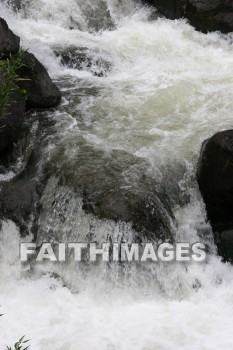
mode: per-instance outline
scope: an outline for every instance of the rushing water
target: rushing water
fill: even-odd
[[[211,237],[211,229],[207,223],[205,209],[195,181],[195,170],[202,141],[217,131],[232,127],[233,93],[233,52],[232,37],[214,33],[206,35],[197,32],[184,21],[171,21],[164,19],[151,18],[151,10],[131,0],[18,0],[18,12],[13,12],[3,0],[0,6],[0,12],[14,32],[20,36],[23,48],[31,50],[45,65],[63,93],[62,105],[56,110],[43,116],[54,122],[53,131],[47,137],[46,146],[40,154],[39,164],[47,160],[58,163],[60,171],[74,165],[80,152],[88,163],[89,150],[103,154],[121,154],[124,150],[130,157],[135,156],[146,161],[147,166],[140,168],[165,185],[176,221],[176,239],[191,242]],[[111,284],[105,266],[93,267],[84,279],[81,271],[71,264],[44,267],[27,274],[18,261],[19,229],[12,221],[3,221],[0,236],[0,310],[4,315],[0,320],[0,348],[4,349],[25,334],[31,341],[31,350],[90,350],[99,349],[103,350],[216,349],[232,350],[233,294],[233,271],[230,265],[222,263],[215,254],[209,256],[205,263],[186,266],[175,264],[169,266],[158,264],[148,265],[145,271],[130,271],[131,277],[120,283],[117,277],[119,270],[112,268]],[[129,237],[133,234],[131,225],[108,220],[102,221],[92,215],[83,213],[81,199],[65,187],[57,187],[56,177],[51,177],[42,197],[43,207],[39,220],[39,238],[52,232],[52,238],[65,239],[84,238],[91,226],[93,236],[100,241],[111,231],[113,238],[123,234]],[[93,57],[93,64],[82,69],[69,68],[61,64],[61,58],[54,54],[71,48],[87,48],[89,57]],[[99,69],[98,63],[100,59],[109,62],[101,77],[93,73]],[[60,280],[45,272],[55,272],[62,276]],[[56,198],[57,212],[51,209]],[[66,217],[61,221],[61,213]]]

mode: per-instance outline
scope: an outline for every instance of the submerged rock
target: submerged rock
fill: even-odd
[[[24,121],[25,113],[25,101],[23,96],[18,88],[9,96],[7,103],[6,109],[4,113],[0,118],[0,152],[4,151],[7,148],[17,139],[19,135]],[[4,83],[4,79],[3,75],[0,75],[0,90]]]
[[[233,227],[233,130],[227,130],[216,134],[205,142],[202,147],[201,155],[198,166],[197,179],[206,207],[207,213],[215,234],[215,240],[221,255],[228,259],[233,259],[233,230],[229,232]],[[229,246],[229,241],[232,244]]]
[[[86,48],[80,48],[70,47],[63,50],[56,49],[54,52],[61,60],[61,64],[69,68],[81,70],[86,70],[97,76],[102,77],[108,73],[111,68],[111,63],[104,58],[102,56],[90,51]]]
[[[174,237],[172,232],[171,225],[173,218],[168,199],[161,183],[157,182],[145,173],[148,166],[146,161],[129,154],[123,151],[113,151],[109,154],[89,146],[83,146],[81,151],[72,160],[68,160],[64,154],[65,150],[60,150],[53,160],[53,164],[49,170],[52,176],[58,176],[60,186],[65,186],[71,189],[83,200],[83,209],[86,213],[90,213],[102,220],[106,219],[120,222],[132,223],[132,227],[138,234],[138,238],[152,240],[166,240],[173,241]],[[56,161],[60,158],[60,162]]]
[[[224,33],[228,33],[233,31],[233,2],[230,0],[166,0],[148,0],[146,2],[155,6],[158,10],[160,12],[170,19],[187,18],[191,24],[198,30],[206,33],[210,31],[220,31]]]
[[[19,51],[20,43],[20,38],[13,33],[9,28],[5,20],[1,18],[0,19],[0,54],[4,54],[8,55],[11,54],[15,54]]]
[[[26,102],[27,108],[49,108],[54,107],[58,105],[61,99],[61,95],[59,90],[55,84],[52,81],[47,71],[44,66],[40,63],[34,55],[26,51],[23,56],[23,67],[20,69],[19,74],[22,79],[18,83],[21,89],[26,90],[27,96],[27,100]]]

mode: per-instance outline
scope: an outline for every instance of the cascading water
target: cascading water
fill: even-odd
[[[99,172],[105,165],[106,155],[115,160],[115,165],[123,169],[126,182],[132,182],[143,173],[148,175],[164,188],[172,209],[171,226],[177,241],[195,242],[199,240],[209,241],[211,253],[205,263],[188,265],[156,263],[144,266],[143,270],[134,267],[126,274],[123,266],[112,265],[110,269],[104,264],[90,267],[87,274],[74,263],[46,265],[30,269],[22,267],[17,258],[20,239],[18,226],[12,221],[3,221],[0,236],[0,310],[4,315],[0,320],[0,348],[13,343],[25,333],[31,340],[31,348],[35,350],[70,350],[115,349],[119,350],[198,349],[232,349],[231,333],[233,296],[232,291],[233,281],[232,266],[222,263],[214,253],[216,249],[211,241],[211,229],[206,220],[205,209],[195,179],[196,165],[202,141],[215,132],[232,127],[233,81],[232,37],[214,33],[206,35],[197,32],[183,20],[150,19],[151,10],[132,0],[65,0],[20,0],[0,3],[0,13],[7,21],[12,30],[21,37],[21,45],[35,54],[47,68],[64,95],[61,106],[40,116],[48,121],[49,126],[43,131],[41,147],[38,152],[37,174],[45,166],[54,168],[66,178],[70,177],[70,169],[77,167],[87,174],[92,164],[94,153]],[[100,243],[110,237],[124,237],[130,242],[136,234],[131,224],[100,219],[82,209],[82,198],[64,183],[60,185],[55,171],[43,191],[41,211],[38,220],[37,243],[46,239],[57,241],[85,240],[88,234]],[[61,53],[71,49],[87,51],[92,63],[79,68],[63,65]],[[99,61],[107,62],[99,75]],[[11,173],[0,178],[7,180],[15,175]],[[169,215],[164,208],[163,215]],[[55,278],[54,271],[61,279]]]

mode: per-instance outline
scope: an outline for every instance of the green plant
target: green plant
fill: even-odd
[[[4,115],[6,111],[6,109],[9,103],[10,95],[14,92],[17,87],[16,83],[20,80],[20,78],[18,74],[18,70],[23,66],[23,56],[24,52],[20,51],[18,54],[13,56],[11,54],[8,59],[3,59],[3,57],[0,57],[0,76],[2,81],[2,85],[0,88],[0,117]]]
[[[7,349],[5,350],[27,350],[29,349],[29,345],[26,344],[30,341],[29,340],[25,340],[25,336],[24,336],[16,343],[15,343],[13,348],[11,347],[7,347]]]
[[[28,94],[26,89],[22,89],[20,90],[22,94],[24,97],[25,101],[29,100],[28,99]]]
[[[13,348],[7,346],[6,350],[27,350],[29,349],[29,345],[27,344],[29,341],[30,340],[25,340],[25,336],[23,336],[23,337],[19,339],[19,341],[15,343]],[[2,314],[0,314],[0,317],[4,315]]]

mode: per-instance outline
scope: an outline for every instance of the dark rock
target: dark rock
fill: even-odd
[[[17,139],[19,135],[24,121],[25,115],[25,101],[23,96],[18,88],[10,95],[7,108],[3,116],[0,117],[0,152],[4,151],[7,148],[12,145],[13,142]],[[4,83],[4,79],[0,75],[0,88]]]
[[[54,51],[57,56],[61,58],[61,64],[69,68],[81,70],[85,70],[90,71],[94,75],[101,77],[105,76],[111,68],[111,63],[101,56],[91,51],[86,48],[81,48],[69,47],[62,51],[58,49]]]
[[[171,19],[177,19],[183,17],[187,18],[192,26],[193,25],[196,29],[205,33],[212,31],[220,31],[224,33],[228,33],[233,31],[233,2],[230,0],[150,0],[146,2],[156,6],[158,10],[167,17]]]
[[[198,171],[197,175],[199,186],[205,202],[209,219],[214,227],[219,226],[223,226],[228,227],[233,225],[233,130],[228,130],[216,134],[204,143],[198,167]]]
[[[216,134],[205,142],[202,147],[202,150],[198,166],[197,179],[206,207],[208,217],[215,233],[215,240],[218,248],[219,254],[225,258],[233,258],[233,230],[229,232],[233,227],[233,130],[228,130]]]
[[[60,178],[60,186],[67,186],[73,190],[77,195],[83,199],[83,208],[86,212],[94,215],[101,219],[107,219],[115,221],[131,222],[134,230],[138,232],[138,237],[150,240],[168,240],[173,241],[174,238],[171,227],[171,221],[173,218],[168,199],[162,185],[158,183],[148,175],[145,175],[145,170],[148,166],[146,161],[129,154],[123,151],[113,151],[109,154],[99,150],[99,151],[90,146],[83,146],[82,149],[72,161],[67,160],[64,155],[65,149],[58,151],[56,158],[53,159],[54,165],[50,166],[50,173]]]
[[[0,19],[0,54],[4,54],[8,55],[11,54],[15,54],[19,51],[20,43],[20,38],[17,36],[9,29],[7,24],[5,20],[1,18]]]
[[[18,83],[21,89],[25,89],[27,93],[27,108],[49,108],[54,107],[58,105],[61,99],[61,95],[58,89],[49,76],[48,72],[45,68],[37,59],[34,55],[26,51],[23,56],[23,67],[20,69],[19,74],[22,79]]]

